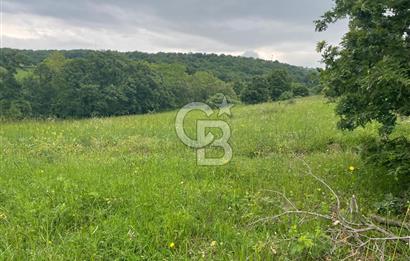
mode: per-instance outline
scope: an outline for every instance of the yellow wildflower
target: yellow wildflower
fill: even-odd
[[[355,168],[354,166],[349,166],[348,170],[352,172],[356,169]]]
[[[217,241],[212,241],[210,245],[212,246],[210,247],[215,247],[217,245]]]
[[[169,244],[169,248],[174,249],[175,248],[175,244],[176,243],[172,242]]]
[[[6,220],[7,219],[7,215],[5,213],[1,213],[0,211],[0,220]]]

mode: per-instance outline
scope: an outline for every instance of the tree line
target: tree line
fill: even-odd
[[[151,55],[155,58],[130,57],[139,53],[123,53],[108,51],[89,51],[85,50],[69,51],[36,51],[8,49],[3,48],[0,66],[0,113],[2,117],[15,119],[31,117],[38,118],[54,117],[61,118],[79,118],[99,116],[109,116],[146,113],[174,109],[192,101],[217,102],[225,95],[233,102],[255,103],[288,98],[295,96],[305,96],[318,91],[318,75],[314,70],[303,69],[304,77],[298,78],[284,66],[283,68],[275,68],[257,73],[253,72],[248,75],[221,74],[217,76],[211,64],[199,66],[203,62],[197,62],[196,69],[193,69],[194,54],[170,54],[171,59],[165,59],[165,54]],[[236,60],[232,57],[224,57],[218,62],[222,64],[227,60]],[[252,63],[258,64],[258,60],[252,59]],[[218,56],[210,55],[213,59]],[[239,63],[244,59],[238,58]]]

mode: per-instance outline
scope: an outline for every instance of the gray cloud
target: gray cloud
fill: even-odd
[[[307,66],[316,66],[319,55],[314,53],[315,43],[322,38],[336,42],[345,30],[345,25],[335,26],[332,31],[324,34],[315,33],[313,21],[332,6],[332,0],[317,0],[313,1],[297,0],[278,1],[268,0],[256,0],[252,1],[240,0],[179,0],[175,1],[165,0],[143,0],[133,1],[129,0],[115,1],[79,0],[63,1],[41,0],[36,1],[24,0],[5,1],[3,3],[3,21],[5,29],[3,41],[4,46],[24,48],[88,48],[130,50],[137,50],[153,52],[159,51],[206,52],[227,53],[240,55],[245,51],[252,51],[266,59],[277,58],[281,61]]]

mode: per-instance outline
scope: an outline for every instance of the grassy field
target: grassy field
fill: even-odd
[[[302,159],[310,166],[313,172],[328,182],[340,195],[344,206],[355,193],[363,212],[373,210],[373,204],[383,198],[383,192],[393,186],[371,178],[377,170],[365,166],[359,155],[360,143],[371,137],[377,137],[377,126],[373,125],[353,132],[343,132],[336,129],[337,118],[333,112],[333,106],[318,96],[287,102],[234,107],[232,118],[227,118],[232,130],[231,144],[234,154],[232,161],[224,166],[197,166],[194,150],[183,145],[176,136],[174,128],[175,112],[146,115],[84,120],[8,122],[1,125],[0,223],[0,259],[53,259],[148,259],[152,260],[189,259],[261,259],[323,259],[328,255],[331,247],[325,236],[327,222],[313,219],[302,223],[296,218],[286,218],[276,222],[251,224],[255,220],[280,213],[286,206],[281,198],[272,191],[281,191],[300,208],[323,213],[328,213],[335,202],[325,187],[307,175]],[[410,128],[407,123],[401,123],[396,133],[408,135]],[[343,256],[347,254],[341,249],[332,254]],[[190,119],[188,123],[192,130],[194,120]],[[348,166],[355,166],[355,171],[349,171]]]

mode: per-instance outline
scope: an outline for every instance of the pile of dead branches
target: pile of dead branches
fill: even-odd
[[[352,195],[347,212],[351,218],[346,218],[342,213],[340,198],[331,186],[318,176],[314,175],[310,167],[304,160],[299,158],[307,168],[306,174],[312,177],[326,187],[335,199],[335,203],[331,213],[321,213],[299,209],[285,194],[277,191],[271,191],[281,196],[290,208],[277,215],[261,218],[251,223],[251,225],[256,225],[257,223],[276,222],[282,217],[287,216],[296,216],[304,219],[308,216],[326,220],[332,223],[327,231],[333,246],[329,254],[332,255],[338,248],[349,247],[349,255],[344,259],[359,259],[371,252],[373,257],[379,260],[385,260],[385,252],[386,243],[391,242],[395,244],[393,256],[399,244],[406,244],[410,249],[410,225],[406,222],[406,218],[410,215],[408,207],[405,217],[403,221],[392,220],[376,215],[372,215],[368,218],[360,213],[356,197]],[[392,232],[393,229],[396,233]]]

